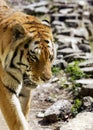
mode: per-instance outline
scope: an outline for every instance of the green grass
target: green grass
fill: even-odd
[[[82,106],[82,101],[80,99],[76,99],[74,102],[74,103],[71,110],[73,116],[75,116],[79,113]]]
[[[58,67],[52,67],[52,72],[53,74],[57,74],[62,70]]]
[[[78,61],[74,61],[76,62],[73,62],[73,64],[68,64],[67,68],[66,69],[66,73],[68,73],[72,81],[83,78],[87,75],[80,69],[79,65],[78,67],[79,62]]]

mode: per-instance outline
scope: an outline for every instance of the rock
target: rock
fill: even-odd
[[[61,9],[59,12],[65,15],[65,14],[69,13],[73,11],[73,9],[69,8],[64,8],[66,9]]]
[[[93,98],[89,96],[85,96],[87,97],[83,97],[82,102],[83,102],[83,106],[86,111],[93,111]]]
[[[64,42],[62,46],[62,43],[60,46],[59,44],[58,50],[62,50],[62,49],[70,47],[70,43],[64,44]]]
[[[84,52],[91,52],[91,46],[90,45],[80,44],[78,46],[80,50],[82,50]]]
[[[57,61],[56,59],[53,64],[54,67],[58,67],[62,69],[65,69],[67,66],[67,62],[65,60],[61,60],[64,58],[63,57],[59,57]]]
[[[35,14],[38,13],[36,14],[41,13],[48,13],[49,12],[49,8],[45,7],[48,6],[49,2],[45,1],[40,1],[42,2],[34,2],[34,4],[30,4],[24,7],[23,11],[26,12],[26,13],[32,15],[30,14]]]
[[[93,84],[90,84],[86,85],[82,85],[80,95],[85,96],[93,96]]]
[[[75,27],[79,27],[80,21],[81,20],[75,19],[68,19],[64,22],[68,23],[72,23],[74,25],[73,30],[74,28]]]
[[[76,19],[81,19],[81,18],[80,14],[76,13],[77,12],[74,12],[70,13],[66,14],[68,15],[64,15],[66,16],[66,20],[71,19],[69,20]],[[67,21],[66,22],[67,27],[71,27],[76,28],[78,26],[74,26],[73,22],[69,21],[71,22]]]
[[[59,42],[61,42],[65,44],[70,43],[77,44],[78,43],[82,43],[82,38],[79,38],[71,36],[58,35],[55,37],[57,38]]]
[[[60,128],[60,130],[93,130],[93,113],[89,112],[83,112],[85,113],[81,113],[76,116],[77,117],[71,120]]]
[[[84,85],[92,85],[93,83],[93,79],[79,79],[81,80],[76,80],[76,84],[77,83]]]
[[[59,81],[59,78],[58,77],[54,77],[50,79],[50,81],[51,83],[55,83]]]
[[[83,62],[78,65],[82,68],[83,67],[92,67],[93,65],[93,60],[87,60]]]
[[[51,21],[57,20],[58,21],[62,21],[62,22],[66,20],[66,16],[61,14],[62,13],[55,13],[51,15]]]
[[[37,118],[43,118],[44,117],[44,113],[42,112],[40,112],[37,114]]]
[[[82,51],[78,50],[75,50],[71,48],[65,48],[61,50],[58,50],[57,53],[58,55],[61,54],[65,55],[74,53],[78,53]]]
[[[57,55],[57,59],[61,61],[62,58],[63,60],[63,55]],[[56,63],[57,63],[57,62],[56,61]]]
[[[49,9],[47,7],[43,6],[41,7],[35,8],[35,12],[40,13],[48,13],[49,11]]]
[[[57,32],[57,33],[61,33],[62,31],[62,30],[66,29],[66,27],[65,23],[61,21],[61,22],[57,20],[56,20],[52,22],[52,26],[55,26],[54,30],[58,31]]]
[[[80,69],[85,73],[89,74],[93,74],[93,67],[85,67]]]
[[[71,36],[71,30],[68,29],[66,30],[61,31],[61,34],[65,36]]]
[[[93,36],[93,26],[92,22],[88,19],[84,19],[83,22],[89,34],[89,36]]]
[[[58,101],[51,106],[45,111],[44,116],[44,121],[49,122],[50,123],[55,122],[59,120],[59,118],[62,118],[63,120],[67,118],[68,118],[69,115],[71,111],[72,106],[70,102],[67,100],[60,100]]]
[[[83,38],[82,37],[85,39],[88,39],[89,37],[89,35],[87,30],[84,26],[83,28],[83,24],[82,27],[81,27],[77,29],[76,30],[75,32],[75,28],[73,34],[73,35],[79,37]]]
[[[68,62],[72,62],[74,60],[87,60],[91,58],[91,55],[88,53],[72,53],[74,54],[69,54],[65,56],[64,55],[64,59]]]

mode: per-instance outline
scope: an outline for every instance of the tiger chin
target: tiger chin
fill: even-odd
[[[1,0],[0,1],[0,108],[8,125],[10,130],[31,130],[28,125],[27,118],[30,109],[31,97],[31,91],[33,87],[36,87],[39,83],[48,81],[51,78],[52,74],[51,69],[52,63],[54,56],[54,48],[52,32],[51,28],[49,24],[46,20],[42,22],[35,17],[26,14],[21,12],[14,11],[10,8],[8,6],[5,1]]]

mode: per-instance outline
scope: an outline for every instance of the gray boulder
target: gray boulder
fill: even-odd
[[[50,123],[58,121],[59,119],[60,118],[64,120],[67,118],[68,118],[69,114],[70,116],[72,106],[70,102],[67,100],[60,100],[56,102],[45,111],[44,115],[44,119],[45,121]]]
[[[60,128],[60,130],[93,130],[93,113],[89,112],[83,112],[85,113],[81,113],[76,116],[77,117],[71,120]]]

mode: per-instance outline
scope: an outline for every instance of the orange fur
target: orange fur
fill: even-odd
[[[30,109],[31,95],[31,90],[34,86],[22,84],[24,83],[23,75],[26,74],[28,75],[30,80],[36,84],[40,83],[40,82],[49,80],[50,79],[52,75],[51,70],[51,65],[52,63],[54,50],[53,49],[53,38],[51,29],[49,26],[45,25],[39,20],[36,17],[25,14],[21,12],[15,12],[7,6],[6,2],[2,0],[0,0],[0,110],[1,108],[3,114],[10,129],[11,130],[30,130],[30,129],[26,120],[28,113]],[[29,86],[29,90],[27,86]],[[24,96],[19,96],[22,95]]]

